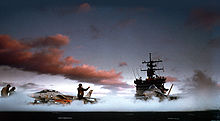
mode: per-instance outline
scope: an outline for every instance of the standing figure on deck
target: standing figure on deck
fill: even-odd
[[[78,89],[77,87],[78,93],[77,95],[78,99],[83,99],[84,91],[86,91],[91,87],[89,87],[85,89],[82,87],[82,83],[81,85],[80,83]]]
[[[9,92],[9,88],[12,86],[9,84],[8,83],[6,87],[3,87],[2,91],[1,89],[1,96],[3,97],[7,97]]]

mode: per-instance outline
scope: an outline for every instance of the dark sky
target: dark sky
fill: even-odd
[[[160,74],[179,79],[193,75],[193,70],[202,70],[219,80],[220,56],[219,52],[220,44],[220,0],[199,0],[169,1],[159,0],[155,1],[137,0],[65,0],[37,0],[39,1],[25,0],[14,1],[12,0],[5,0],[0,2],[0,55],[1,59],[0,64],[38,73],[43,74],[63,75],[68,78],[101,85],[106,85],[106,88],[112,88],[116,85],[126,88],[130,86],[123,82],[132,84],[134,78],[132,73],[132,69],[140,69],[141,61],[148,59],[148,53],[152,51],[154,60],[160,58],[165,61],[161,66],[165,66],[165,73]]]

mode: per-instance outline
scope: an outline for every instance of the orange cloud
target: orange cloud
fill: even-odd
[[[65,62],[67,65],[71,65],[75,63],[77,64],[81,62],[80,61],[75,59],[71,56],[69,56],[65,58]]]
[[[28,47],[30,46],[21,43],[17,41],[12,39],[10,36],[6,35],[0,35],[0,45],[1,51],[0,52],[13,51],[22,50],[30,48]]]
[[[121,83],[120,79],[122,78],[121,75],[121,73],[116,73],[115,70],[106,71],[102,70],[97,70],[96,67],[84,64],[81,66],[77,66],[68,70],[64,70],[67,72],[65,72],[65,76],[72,79],[76,79],[84,82],[88,82],[93,83],[105,85],[111,85],[114,83],[108,83],[105,81],[102,80],[107,80],[109,81]]]
[[[119,65],[119,67],[125,66],[129,65],[125,62],[120,62]]]
[[[44,46],[49,47],[47,46],[54,47],[59,47],[65,45],[69,43],[69,37],[67,36],[65,36],[61,34],[55,34],[57,35],[45,37],[39,38],[34,41],[31,43],[30,44],[31,46],[36,47],[46,47]]]
[[[174,82],[179,80],[175,77],[167,76],[166,76],[166,82]]]
[[[7,35],[0,35],[0,65],[6,65],[22,69],[26,71],[33,71],[42,74],[50,74],[54,75],[59,74],[71,79],[78,80],[82,82],[87,82],[102,85],[113,85],[119,87],[128,87],[128,85],[119,79],[122,79],[121,72],[118,73],[114,70],[107,71],[103,70],[97,70],[95,66],[88,65],[84,64],[80,66],[72,64],[79,64],[80,61],[71,56],[63,57],[64,50],[59,49],[59,47],[68,43],[70,38],[60,34],[54,36],[44,37],[44,39],[37,39],[32,43],[22,43],[16,40],[11,39],[11,37]],[[33,49],[37,49],[39,51],[33,51]]]
[[[84,3],[80,5],[78,9],[78,12],[89,12],[91,10],[91,6],[87,3]]]

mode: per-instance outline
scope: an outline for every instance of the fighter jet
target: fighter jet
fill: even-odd
[[[29,103],[32,104],[70,104],[72,101],[79,100],[77,97],[78,96],[65,95],[55,90],[52,90],[47,89],[43,90],[39,92],[34,93],[30,95],[29,96],[35,99],[33,103]],[[98,98],[91,98],[91,93],[92,95],[93,90],[90,90],[87,94],[83,99],[80,100],[83,101],[84,104],[90,103],[92,104],[97,103]]]

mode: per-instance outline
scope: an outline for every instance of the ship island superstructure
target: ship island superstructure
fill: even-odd
[[[164,87],[164,83],[166,83],[166,78],[162,76],[160,76],[156,74],[155,75],[155,71],[165,70],[163,69],[165,68],[157,68],[157,64],[163,61],[159,59],[157,60],[152,60],[151,55],[151,53],[149,53],[149,61],[143,61],[142,64],[146,64],[147,68],[148,69],[141,69],[141,71],[146,71],[147,73],[147,78],[143,80],[141,76],[139,79],[134,80],[134,82],[136,85],[136,92],[135,96],[144,96],[146,91],[151,91],[153,89],[157,89],[157,92],[163,95],[169,90]]]

